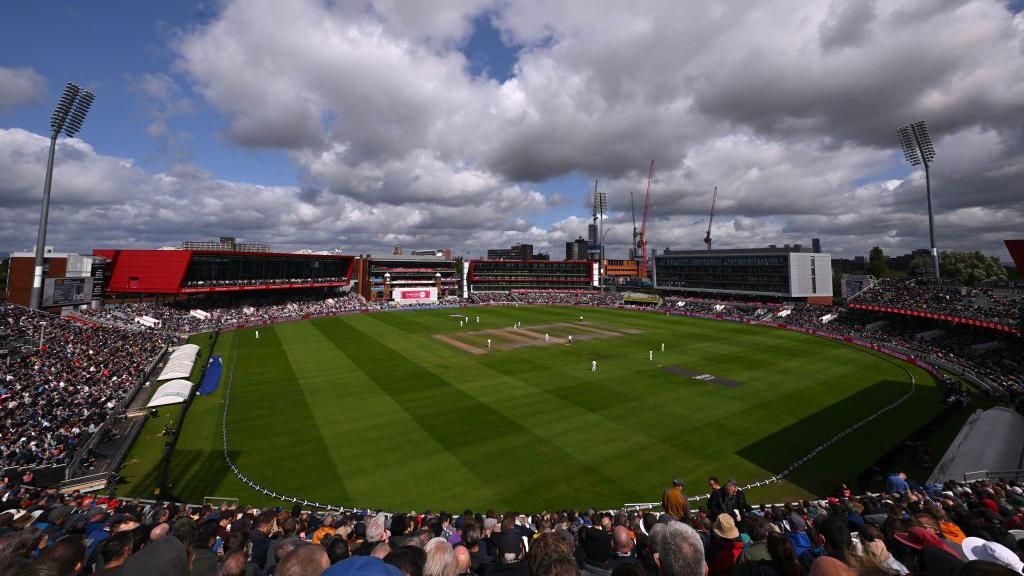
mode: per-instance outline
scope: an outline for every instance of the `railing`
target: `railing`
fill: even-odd
[[[980,471],[964,472],[964,482],[972,482],[980,480],[984,480],[993,479],[1018,481],[1024,478],[1024,469],[1015,469],[1017,470],[999,471],[992,471],[984,470]]]
[[[64,478],[70,481],[78,472],[84,458],[99,442],[107,430],[115,420],[116,416],[122,415],[143,386],[148,380],[159,361],[169,349],[165,346],[151,361],[130,392],[124,396],[110,413],[111,414],[75,453],[71,461],[66,468]]]

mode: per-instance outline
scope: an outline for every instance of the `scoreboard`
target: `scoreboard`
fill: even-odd
[[[42,307],[72,306],[76,305],[89,304],[93,297],[94,278],[90,277],[68,277],[64,278],[46,278],[43,286]]]

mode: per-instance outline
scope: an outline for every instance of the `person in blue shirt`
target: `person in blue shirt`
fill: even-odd
[[[909,486],[907,482],[907,475],[903,472],[900,473],[889,475],[886,480],[886,492],[904,495],[909,491]]]

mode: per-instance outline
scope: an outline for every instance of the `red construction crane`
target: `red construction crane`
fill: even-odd
[[[654,172],[654,160],[651,160],[649,167],[649,172],[646,192],[643,205],[643,213],[639,238],[636,245],[639,259],[639,273],[641,279],[647,279],[647,266],[648,262],[646,229],[648,218],[649,208],[652,203],[653,197],[651,186]]]
[[[712,247],[712,241],[711,232],[714,213],[715,204],[717,197],[717,185],[714,189],[713,197],[709,219],[709,223],[704,242],[708,250],[711,251]]]

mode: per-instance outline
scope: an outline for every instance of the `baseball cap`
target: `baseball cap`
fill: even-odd
[[[976,537],[968,537],[961,543],[965,556],[970,560],[982,560],[1001,564],[1020,573],[1024,571],[1024,563],[1008,548],[998,543],[984,540]]]
[[[353,556],[332,565],[320,575],[325,576],[403,576],[403,573],[397,568],[391,565],[387,564],[381,559],[371,556]]]
[[[798,515],[794,513],[790,515],[787,519],[791,529],[795,531],[806,531],[807,525],[803,518]]]

